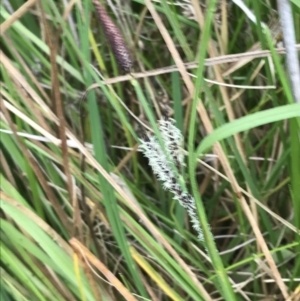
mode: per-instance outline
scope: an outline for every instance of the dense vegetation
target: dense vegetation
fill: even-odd
[[[92,1],[32,0],[2,0],[0,11],[1,33],[1,120],[1,175],[1,300],[152,300],[156,301],[175,300],[300,300],[300,117],[300,105],[291,83],[284,45],[289,37],[281,29],[280,16],[284,13],[271,1],[125,0],[100,1],[108,15],[121,31],[114,34],[101,20]],[[159,135],[157,121],[167,116],[174,119],[183,136],[184,166],[177,171],[188,192],[193,196],[205,241],[199,241],[186,210],[173,197],[156,177],[138,146],[145,135]],[[298,1],[292,1],[290,19],[294,27],[296,43],[300,43],[300,6]],[[122,61],[127,46],[133,61]]]

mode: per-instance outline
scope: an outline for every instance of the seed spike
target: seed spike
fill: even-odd
[[[130,73],[133,63],[127,46],[119,29],[115,24],[98,0],[93,0],[93,3],[96,9],[99,21],[103,27],[106,36],[111,46],[114,55],[118,64],[126,73]]]

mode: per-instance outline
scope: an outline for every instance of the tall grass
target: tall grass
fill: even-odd
[[[28,1],[12,0],[1,3],[0,13],[1,31],[1,117],[0,121],[1,169],[1,300],[268,300],[299,300],[300,250],[300,118],[300,107],[291,88],[276,5],[269,1],[206,1],[167,1],[163,0],[99,1],[122,34],[133,61],[130,74],[124,73],[109,33],[99,21],[92,1]],[[184,138],[185,166],[177,172],[195,201],[205,242],[199,241],[186,212],[161,185],[138,148],[140,141],[146,131],[163,143],[157,123],[165,113],[174,119]],[[300,7],[297,1],[291,1],[296,43],[300,43]]]

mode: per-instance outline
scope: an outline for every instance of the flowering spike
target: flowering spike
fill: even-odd
[[[153,172],[163,184],[163,188],[174,194],[174,199],[178,201],[187,211],[194,229],[197,231],[199,240],[203,241],[204,239],[201,227],[197,216],[195,200],[189,193],[183,190],[172,168],[172,162],[176,164],[179,169],[183,164],[183,154],[181,149],[183,138],[179,129],[174,126],[175,120],[166,118],[159,121],[159,129],[164,142],[167,155],[165,153],[162,149],[156,137],[148,135],[147,140],[143,139],[140,139],[141,143],[139,148],[148,159]]]
[[[130,73],[133,64],[131,58],[130,53],[126,45],[122,35],[119,29],[112,20],[109,16],[104,8],[98,0],[93,0],[93,4],[94,4],[96,9],[99,21],[103,27],[106,36],[111,46],[114,55],[118,64],[126,73]]]
[[[180,131],[174,124],[175,124],[175,120],[168,117],[165,117],[160,120],[159,121],[159,128],[166,147],[173,161],[178,169],[183,165],[184,156],[183,155],[182,149],[183,139],[182,135]]]

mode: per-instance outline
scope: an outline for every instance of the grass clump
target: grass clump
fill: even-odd
[[[300,8],[296,1],[291,2],[292,31],[281,31],[284,24],[283,12],[271,1],[206,1],[149,1],[30,1],[2,1],[0,10],[1,34],[1,140],[1,300],[265,300],[299,300],[300,158],[300,106],[288,61],[290,56],[289,51],[299,51],[299,44],[287,50],[281,42],[292,32],[297,44],[300,38]],[[154,163],[143,157],[142,150],[155,157]]]

